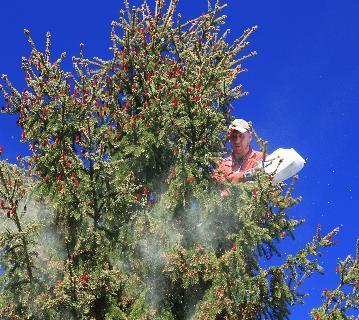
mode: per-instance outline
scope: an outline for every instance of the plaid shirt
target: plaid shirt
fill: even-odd
[[[263,159],[262,152],[256,151],[251,149],[249,154],[243,163],[238,162],[233,160],[233,155],[222,159],[217,163],[217,167],[213,173],[213,177],[217,180],[221,182],[229,181],[235,183],[242,181],[244,176],[244,172],[249,169],[258,167],[261,163]]]

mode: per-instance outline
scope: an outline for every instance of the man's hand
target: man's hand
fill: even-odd
[[[220,193],[221,197],[225,197],[224,198],[229,196],[229,191],[225,189],[223,191],[222,189]]]

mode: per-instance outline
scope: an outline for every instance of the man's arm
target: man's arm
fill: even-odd
[[[228,179],[233,183],[244,182],[249,181],[253,181],[255,178],[255,170],[256,169],[252,168],[245,171],[235,172],[234,172],[228,175]]]
[[[244,172],[240,172],[242,171],[238,172],[232,172],[232,173],[228,175],[228,180],[233,183],[237,183],[243,181],[244,177]]]
[[[214,171],[213,172],[212,177],[218,181],[223,183],[227,180],[226,177],[226,173],[224,169],[224,165],[223,164],[224,160],[223,159],[219,161]]]

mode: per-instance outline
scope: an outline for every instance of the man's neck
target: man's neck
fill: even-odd
[[[237,153],[233,152],[232,156],[236,159],[239,159],[244,157],[250,152],[251,148],[250,145],[247,149],[242,152],[238,153],[237,151]]]

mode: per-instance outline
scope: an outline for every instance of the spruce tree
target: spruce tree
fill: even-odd
[[[287,255],[282,265],[263,267],[260,262],[280,253],[276,244],[286,237],[294,237],[294,230],[304,221],[291,218],[287,211],[301,200],[292,196],[296,177],[289,185],[272,182],[273,176],[260,171],[254,182],[235,185],[222,184],[212,178],[213,168],[225,152],[226,129],[232,118],[233,102],[247,93],[235,82],[239,74],[246,71],[242,62],[256,53],[243,54],[249,44],[248,39],[257,27],[248,29],[232,43],[227,42],[228,31],[220,30],[225,21],[224,4],[208,2],[208,12],[190,21],[183,21],[176,11],[177,1],[156,0],[154,11],[145,1],[141,7],[131,7],[126,0],[119,21],[112,22],[112,59],[86,58],[82,44],[79,56],[73,58],[73,72],[63,71],[61,64],[66,55],[53,59],[50,53],[50,33],[46,37],[45,52],[38,50],[28,30],[24,32],[31,46],[30,56],[21,60],[27,87],[17,91],[5,74],[1,77],[5,85],[0,87],[5,100],[3,113],[18,115],[18,124],[22,130],[21,140],[30,146],[31,155],[18,159],[17,166],[2,159],[0,172],[1,248],[0,262],[5,271],[1,277],[0,314],[2,319],[262,319],[284,319],[290,316],[289,306],[302,302],[303,294],[297,291],[302,282],[314,272],[323,272],[317,261],[321,247],[331,246],[337,229],[322,237],[319,227],[317,234],[307,246],[294,255]],[[230,197],[222,198],[219,189],[229,189]],[[258,138],[262,151],[266,154],[266,143]]]
[[[322,293],[323,303],[320,307],[312,309],[311,315],[313,319],[318,320],[324,319],[333,320],[342,320],[357,319],[356,315],[358,314],[359,306],[359,239],[357,242],[356,254],[355,256],[349,255],[343,260],[338,259],[338,264],[336,268],[336,272],[340,277],[340,282],[336,289],[330,290],[326,287]]]

